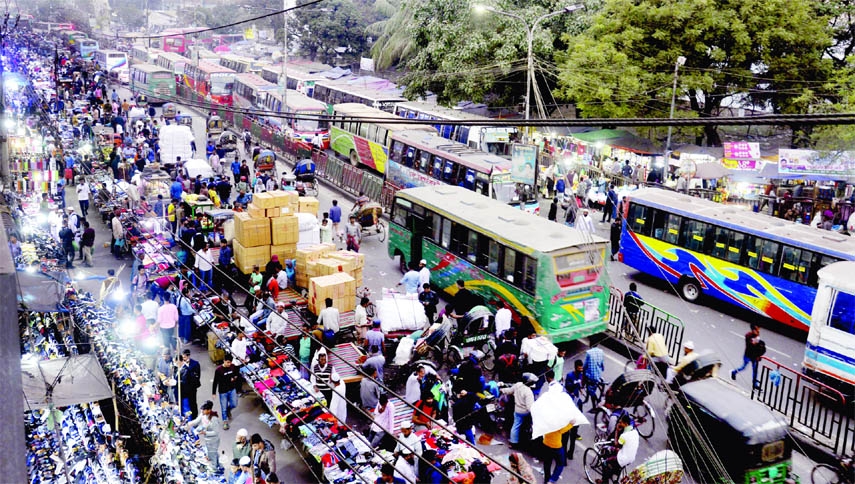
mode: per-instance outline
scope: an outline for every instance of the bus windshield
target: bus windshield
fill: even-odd
[[[211,93],[216,95],[231,94],[233,87],[233,83],[231,78],[225,77],[212,77],[211,84]]]
[[[309,116],[316,116],[321,113],[301,112],[300,116],[306,116],[306,118],[296,119],[296,131],[306,131],[308,132],[321,131],[328,129],[329,125],[328,120],[318,119],[308,119]]]
[[[520,201],[516,191],[516,184],[510,180],[506,181],[498,181],[494,179],[493,184],[493,194],[494,198],[504,203],[511,203]]]

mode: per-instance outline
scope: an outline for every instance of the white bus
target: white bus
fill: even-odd
[[[429,123],[434,126],[442,137],[465,144],[474,149],[502,156],[510,156],[511,140],[517,131],[515,127],[503,127],[447,125],[440,123]],[[487,117],[478,115],[460,110],[423,102],[402,102],[395,105],[395,114],[408,119],[416,119],[432,121],[492,121]]]
[[[128,59],[126,53],[115,50],[97,50],[94,56],[94,62],[110,76],[118,79],[123,84],[128,84],[130,79],[129,74],[129,70]]]

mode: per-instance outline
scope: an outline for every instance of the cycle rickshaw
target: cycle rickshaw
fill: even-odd
[[[624,373],[616,378],[604,393],[603,400],[598,406],[594,413],[594,426],[599,439],[607,437],[611,434],[621,413],[626,412],[634,421],[639,434],[643,438],[648,439],[653,435],[655,428],[655,412],[646,399],[655,389],[657,381],[655,376],[650,370],[632,370]]]
[[[377,235],[381,242],[385,241],[387,233],[387,228],[386,223],[382,220],[383,208],[379,203],[373,202],[369,202],[358,208],[353,214],[363,229],[361,233],[363,238],[370,236]]]

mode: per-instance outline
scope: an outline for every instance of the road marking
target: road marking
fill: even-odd
[[[788,354],[781,351],[775,349],[767,345],[766,349],[769,351],[776,353],[786,358],[791,359],[792,359],[792,356]],[[731,330],[727,331],[737,337],[741,339],[744,339],[744,335],[742,335]]]
[[[626,364],[626,361],[618,359],[618,358],[609,354],[604,352],[604,356],[617,364],[622,367],[622,366]]]

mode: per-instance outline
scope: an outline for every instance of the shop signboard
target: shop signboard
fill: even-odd
[[[855,172],[855,151],[822,151],[791,149],[779,149],[778,173],[784,175],[804,175],[839,176],[843,178],[850,176]]]
[[[736,159],[724,158],[720,161],[724,167],[733,170],[758,170],[758,159]]]
[[[533,145],[513,144],[511,162],[512,162],[511,179],[515,182],[534,186],[535,180],[535,173],[538,146]]]
[[[724,158],[732,160],[756,160],[761,158],[759,143],[743,142],[724,142]]]

